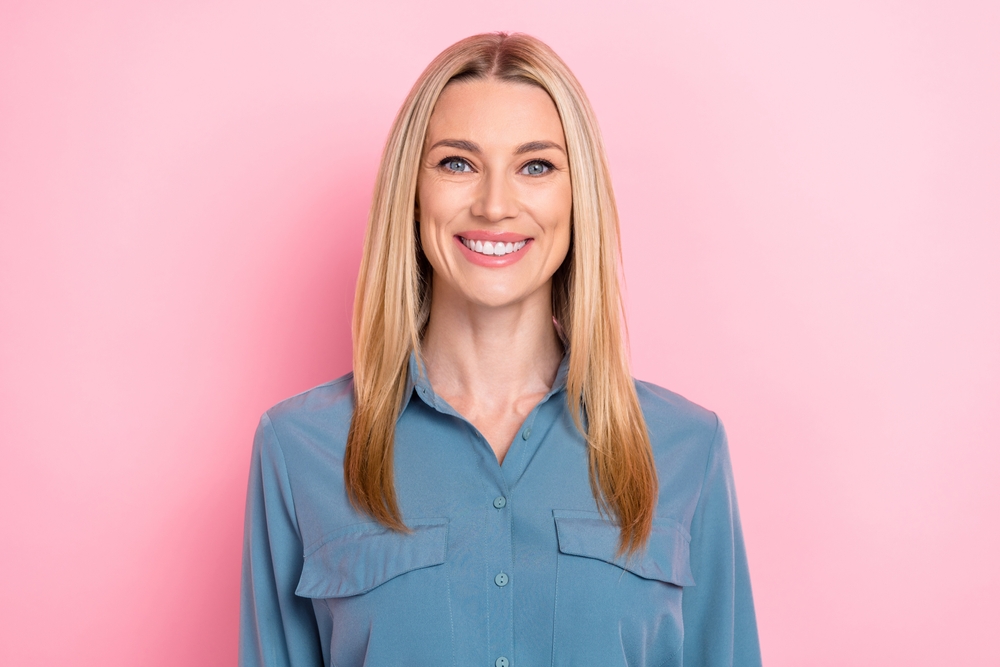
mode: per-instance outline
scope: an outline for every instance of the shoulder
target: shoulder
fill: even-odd
[[[304,449],[319,448],[343,451],[353,410],[353,373],[348,374],[295,395],[276,404],[265,412],[262,421],[268,421],[280,446],[286,455],[300,453]]]
[[[353,408],[353,374],[348,374],[340,378],[313,388],[277,403],[263,414],[260,430],[262,455],[284,469],[283,475],[303,545],[307,547],[343,526],[366,521],[351,505],[344,485],[343,460]]]
[[[652,383],[636,380],[635,385],[640,404],[651,436],[689,437],[701,440],[708,440],[710,444],[720,426],[719,418],[715,413],[695,403],[676,393]]]
[[[714,450],[725,438],[722,424],[716,414],[676,393],[651,383],[636,380],[635,385],[649,434],[660,484],[661,494],[660,500],[661,510],[677,502],[680,506],[671,508],[672,515],[688,514],[690,502],[697,499],[705,473]]]

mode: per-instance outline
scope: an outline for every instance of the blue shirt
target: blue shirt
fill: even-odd
[[[343,457],[353,403],[351,374],[281,402],[262,416],[255,438],[246,510],[241,599],[240,666],[404,667],[575,667],[760,666],[755,616],[725,433],[716,415],[655,384],[636,382],[654,453],[661,488],[647,550],[629,560],[615,558],[619,529],[599,513],[589,485],[586,443],[574,425],[565,399],[566,355],[551,390],[529,414],[500,466],[489,444],[475,427],[437,396],[411,357],[406,402],[397,423],[394,467],[399,506],[411,534],[393,533],[351,507],[343,483]]]

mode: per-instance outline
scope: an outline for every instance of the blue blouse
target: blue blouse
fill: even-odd
[[[393,533],[352,508],[343,485],[343,455],[354,401],[351,374],[284,401],[263,414],[255,437],[246,510],[241,597],[240,666],[308,667],[537,667],[752,666],[761,664],[748,570],[725,434],[716,415],[665,389],[643,382],[635,383],[654,451],[661,488],[648,549],[628,561],[615,557],[619,529],[599,513],[589,485],[587,446],[572,421],[565,398],[566,356],[551,390],[530,413],[500,466],[488,442],[475,427],[437,396],[411,357],[406,403],[396,426],[395,479],[399,505],[410,534]]]

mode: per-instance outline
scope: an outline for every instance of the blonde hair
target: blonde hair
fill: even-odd
[[[568,257],[553,277],[552,310],[570,345],[566,393],[571,415],[588,442],[590,485],[600,511],[613,517],[620,527],[619,554],[640,552],[648,540],[659,487],[648,434],[629,368],[625,327],[620,296],[618,264],[620,249],[618,218],[606,157],[595,116],[580,85],[565,64],[547,45],[529,35],[496,33],[471,36],[447,48],[423,72],[398,112],[383,153],[370,211],[356,293],[353,322],[354,410],[349,430],[344,465],[346,488],[353,505],[390,529],[407,530],[398,507],[393,478],[393,446],[395,426],[403,402],[410,352],[420,350],[420,338],[430,312],[430,267],[418,247],[414,217],[418,171],[429,120],[442,89],[454,80],[491,78],[540,86],[552,97],[562,121],[572,178],[572,237]]]

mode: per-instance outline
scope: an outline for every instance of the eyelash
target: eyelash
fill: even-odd
[[[542,173],[547,173],[555,169],[555,166],[550,162],[546,160],[542,159],[536,159],[530,161],[521,167],[521,172],[530,165],[533,164],[540,164],[546,167],[547,171]]]
[[[446,169],[448,164],[452,162],[461,162],[467,165],[471,168],[469,161],[464,158],[456,156],[450,156],[443,159],[439,162],[439,166]],[[519,171],[523,171],[528,166],[535,163],[540,164],[546,167],[548,171],[544,172],[543,173],[556,169],[553,164],[547,160],[541,159],[534,159],[524,164]],[[465,173],[463,172],[455,171],[448,169],[454,173]]]
[[[443,159],[438,163],[440,167],[444,168],[449,171],[453,173],[463,173],[454,170],[448,169],[447,165],[452,162],[461,162],[467,165],[471,168],[471,164],[466,159],[456,156],[450,156]]]

